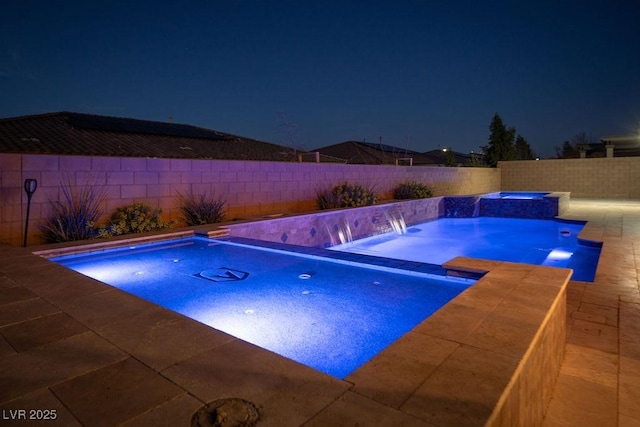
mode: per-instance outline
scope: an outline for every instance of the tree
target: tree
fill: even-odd
[[[578,150],[572,146],[572,144],[568,141],[564,141],[561,147],[556,146],[556,155],[558,159],[563,159],[574,158],[578,157]]]
[[[467,162],[467,166],[474,167],[487,167],[487,165],[484,161],[481,155],[472,152],[469,161]]]
[[[456,167],[457,165],[456,157],[454,151],[449,148],[444,150],[444,157],[445,161],[444,165],[447,167]]]
[[[525,138],[518,134],[515,141],[515,145],[514,149],[515,153],[514,158],[517,160],[535,160],[535,155]]]
[[[583,150],[588,151],[593,143],[594,144],[593,140],[587,136],[586,132],[580,132],[573,137],[570,141],[564,141],[561,147],[556,147],[556,152],[557,158],[564,159],[572,158],[576,158],[580,157],[580,151]]]
[[[586,132],[580,132],[573,137],[571,141],[574,147],[579,151],[583,150],[588,151],[593,143],[594,143],[593,139],[588,136]]]
[[[514,144],[515,128],[512,127],[507,129],[500,116],[496,113],[493,118],[489,128],[490,130],[489,142],[487,146],[483,146],[482,148],[487,164],[492,167],[496,167],[499,161],[508,160],[513,160],[515,156]]]

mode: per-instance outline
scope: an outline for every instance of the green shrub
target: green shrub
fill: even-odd
[[[333,187],[331,190],[317,191],[317,196],[316,201],[319,209],[325,209],[351,207],[356,207],[374,205],[377,201],[377,195],[373,189],[364,187],[358,184],[343,183]]]
[[[50,201],[53,213],[42,223],[38,227],[42,234],[45,243],[56,243],[90,239],[97,235],[96,223],[102,215],[101,205],[106,198],[106,187],[95,185],[95,180],[83,186],[72,186],[69,177],[60,186],[62,197],[56,201]]]
[[[180,207],[183,219],[187,225],[191,226],[216,223],[221,222],[225,216],[225,206],[226,202],[220,198],[214,199],[213,194],[210,198],[206,193],[195,196],[192,191],[189,195],[184,195],[180,194]]]
[[[326,190],[316,190],[316,202],[319,209],[322,210],[333,209],[341,207],[341,201],[339,197],[334,194],[330,189]]]
[[[157,230],[168,229],[173,226],[173,221],[167,223],[161,218],[162,209],[155,209],[148,205],[141,203],[134,203],[134,204],[116,209],[110,219],[110,223],[100,228],[99,233],[100,237],[110,237],[116,235],[147,232]]]
[[[400,184],[394,188],[393,193],[393,197],[398,200],[403,199],[411,199],[428,198],[432,197],[432,193],[430,189],[424,184],[413,181],[407,181]]]

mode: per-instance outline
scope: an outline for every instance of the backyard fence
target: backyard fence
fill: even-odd
[[[62,199],[63,185],[100,187],[106,194],[103,211],[107,214],[117,208],[134,203],[144,203],[162,209],[165,220],[180,220],[179,195],[207,193],[226,200],[228,220],[280,213],[299,213],[316,210],[316,193],[343,182],[358,184],[372,188],[384,199],[390,198],[393,187],[402,182],[415,181],[429,185],[434,196],[473,194],[500,190],[500,173],[497,169],[358,165],[315,163],[169,159],[0,154],[0,243],[19,245],[23,242],[27,196],[23,188],[24,179],[37,179],[38,187],[32,198],[28,241],[31,245],[41,243],[38,226],[51,212],[51,202]]]
[[[640,157],[621,157],[617,158],[559,159],[534,161],[518,161],[500,162],[499,167],[501,171],[501,191],[547,191],[570,192],[572,197],[585,198],[599,198],[640,199]]]
[[[459,168],[416,166],[357,165],[313,163],[100,157],[42,155],[0,154],[0,243],[21,245],[24,237],[27,196],[23,186],[26,179],[36,179],[38,184],[31,201],[28,243],[41,244],[38,225],[51,214],[51,203],[60,199],[65,183],[79,187],[89,185],[100,186],[107,196],[103,206],[105,215],[117,208],[134,203],[144,203],[162,209],[166,220],[180,220],[179,195],[207,193],[226,200],[228,220],[284,213],[301,213],[315,210],[317,192],[345,182],[372,188],[384,199],[390,199],[393,186],[406,181],[420,182],[429,186],[434,196],[479,194],[500,191],[547,191],[570,192],[572,197],[640,199],[640,157],[523,161],[500,162],[499,168]]]

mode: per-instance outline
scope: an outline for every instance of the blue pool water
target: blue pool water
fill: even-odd
[[[497,193],[491,193],[482,197],[487,198],[512,199],[542,199],[545,195],[550,194],[547,192],[501,192]]]
[[[145,245],[51,258],[55,262],[257,345],[339,378],[345,377],[475,282],[470,280],[348,263],[201,238],[186,238]]]
[[[572,280],[593,281],[601,248],[597,245],[580,244],[577,237],[585,223],[548,220],[484,217],[472,218],[442,218],[409,227],[405,234],[389,233],[335,246],[328,249],[436,264],[441,264],[457,256],[462,256],[568,268],[573,269]]]

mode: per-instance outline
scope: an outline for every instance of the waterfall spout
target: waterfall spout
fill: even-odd
[[[331,241],[331,246],[335,245],[348,243],[353,241],[351,229],[349,224],[346,219],[342,218],[337,222],[332,225],[334,226],[325,225],[327,231],[330,237]]]
[[[393,207],[384,213],[391,228],[397,234],[405,234],[407,231],[407,229],[403,214],[397,207]]]

